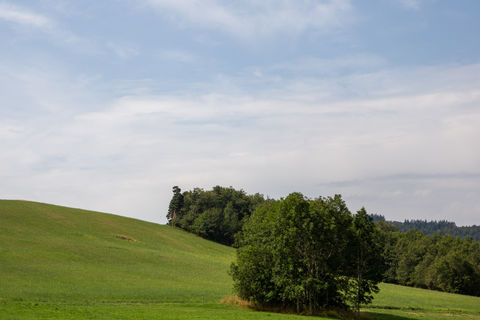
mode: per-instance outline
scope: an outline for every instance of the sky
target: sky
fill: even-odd
[[[310,197],[342,195],[352,213],[364,206],[368,212],[384,215],[389,220],[419,219],[456,221],[457,225],[480,225],[480,1],[476,0],[301,0],[103,0],[0,0],[0,199],[23,199],[107,212],[164,224],[173,185],[188,191],[195,187],[209,189],[218,184],[278,199],[296,191]]]

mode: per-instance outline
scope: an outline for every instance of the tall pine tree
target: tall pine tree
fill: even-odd
[[[169,207],[167,215],[168,223],[170,225],[175,226],[175,223],[177,220],[184,203],[184,197],[182,193],[181,194],[181,190],[178,186],[174,186],[172,192],[173,190],[173,196],[169,204]]]

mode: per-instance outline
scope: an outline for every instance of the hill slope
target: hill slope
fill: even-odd
[[[211,242],[177,229],[119,216],[32,202],[0,200],[0,319],[160,319],[164,320],[217,319],[227,320],[250,319],[254,320],[277,319],[292,320],[324,318],[257,312],[247,309],[218,303],[221,298],[231,293],[232,280],[226,273],[235,254],[234,249]],[[480,298],[464,296],[426,290],[382,284],[382,290],[377,296],[373,304],[363,310],[368,319],[389,320],[420,319],[480,319]]]
[[[32,202],[0,200],[0,298],[11,300],[66,301],[118,301],[141,302],[218,301],[221,297],[231,293],[231,281],[227,271],[234,256],[234,249],[205,240],[180,230],[156,224],[119,216]]]

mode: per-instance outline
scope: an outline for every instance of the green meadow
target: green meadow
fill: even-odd
[[[245,307],[221,304],[221,299],[232,294],[232,281],[227,272],[235,256],[235,250],[170,227],[114,215],[25,201],[0,200],[0,319],[287,319],[327,319],[319,317],[311,317],[255,311]],[[480,319],[480,298],[391,285],[383,284],[373,304],[363,309],[362,319]]]

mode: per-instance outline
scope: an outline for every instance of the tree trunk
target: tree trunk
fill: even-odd
[[[172,221],[173,221],[172,225],[174,228],[176,223],[176,219],[177,213],[176,215],[176,210],[174,210],[173,215]]]
[[[360,315],[360,297],[361,291],[360,293],[361,287],[362,277],[360,268],[361,258],[362,260],[361,250],[359,250],[357,258],[357,294],[355,306],[356,310],[356,318],[359,319]]]
[[[310,291],[308,295],[309,297],[309,312],[311,316],[313,313],[312,299],[312,295]]]

